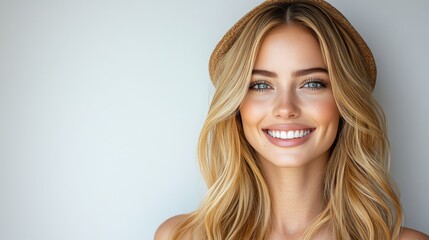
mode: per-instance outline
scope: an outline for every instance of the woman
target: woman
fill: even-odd
[[[403,218],[400,203],[387,170],[389,153],[384,116],[372,94],[376,78],[376,67],[371,52],[363,40],[341,13],[324,1],[275,0],[264,2],[246,15],[229,30],[214,50],[210,60],[210,75],[216,90],[199,142],[200,167],[210,189],[199,209],[190,214],[173,217],[161,225],[156,234],[155,239],[429,239],[425,234],[401,226]]]

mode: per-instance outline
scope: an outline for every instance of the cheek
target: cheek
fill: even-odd
[[[242,120],[243,124],[243,128],[245,129],[252,126],[257,124],[264,116],[266,113],[267,105],[266,101],[260,101],[253,99],[255,98],[246,97],[242,104],[240,108],[240,113]]]
[[[339,119],[340,118],[339,111],[334,101],[330,104],[328,104],[320,106],[320,108],[319,108],[321,112],[320,117],[321,115],[320,121],[327,124],[331,123],[332,124],[336,126],[338,125]]]
[[[240,108],[240,112],[242,123],[244,134],[247,141],[253,146],[255,145],[260,134],[259,130],[260,124],[259,124],[266,115],[269,107],[266,101],[257,100],[254,98],[246,97],[242,104]]]
[[[331,96],[327,96],[319,99],[316,101],[312,101],[307,104],[306,104],[308,111],[313,117],[314,120],[320,124],[327,125],[331,125],[337,126],[339,121],[340,115],[335,101],[332,95]]]
[[[326,150],[332,147],[334,143],[337,136],[340,118],[339,111],[333,98],[329,100],[319,102],[315,107],[314,112],[318,115],[313,115],[314,119],[321,128],[321,134],[319,141]]]

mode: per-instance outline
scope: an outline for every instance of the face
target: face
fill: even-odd
[[[331,84],[318,42],[304,27],[295,25],[284,25],[269,32],[263,41],[257,56],[247,95],[241,106],[240,111],[245,137],[257,153],[258,159],[262,164],[272,164],[279,167],[301,167],[316,161],[328,161],[331,147],[336,137],[339,123],[339,113],[332,93]]]

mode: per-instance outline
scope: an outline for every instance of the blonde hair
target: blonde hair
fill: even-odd
[[[199,164],[209,190],[199,209],[189,215],[175,230],[174,239],[186,238],[205,239],[266,239],[270,230],[271,208],[270,197],[267,185],[257,164],[254,150],[244,137],[239,111],[240,105],[246,95],[253,66],[262,41],[269,31],[283,24],[299,24],[307,27],[319,42],[329,73],[332,84],[332,91],[341,115],[341,122],[326,172],[324,195],[325,208],[305,232],[304,239],[310,239],[325,228],[329,228],[336,239],[397,239],[403,218],[400,203],[393,183],[388,173],[389,147],[386,131],[384,115],[376,100],[372,96],[372,87],[368,72],[365,68],[363,58],[356,45],[344,29],[336,25],[324,11],[316,6],[304,3],[280,4],[268,7],[251,19],[232,47],[220,61],[212,79],[216,89],[207,118],[202,129],[199,141]]]

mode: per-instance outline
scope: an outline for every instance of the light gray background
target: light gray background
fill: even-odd
[[[205,191],[205,186],[200,176],[196,161],[196,147],[198,135],[213,91],[208,77],[207,64],[211,51],[224,32],[241,16],[262,1],[252,0],[181,0],[148,1],[144,0],[79,0],[75,1],[53,0],[0,0],[0,240],[151,239],[157,226],[168,217],[195,209]],[[428,76],[429,36],[426,20],[429,1],[423,0],[406,1],[330,0],[332,4],[342,11],[362,34],[373,51],[378,64],[379,76],[375,93],[387,115],[392,148],[392,173],[401,190],[407,225],[429,233],[428,158],[427,154],[429,111]]]

